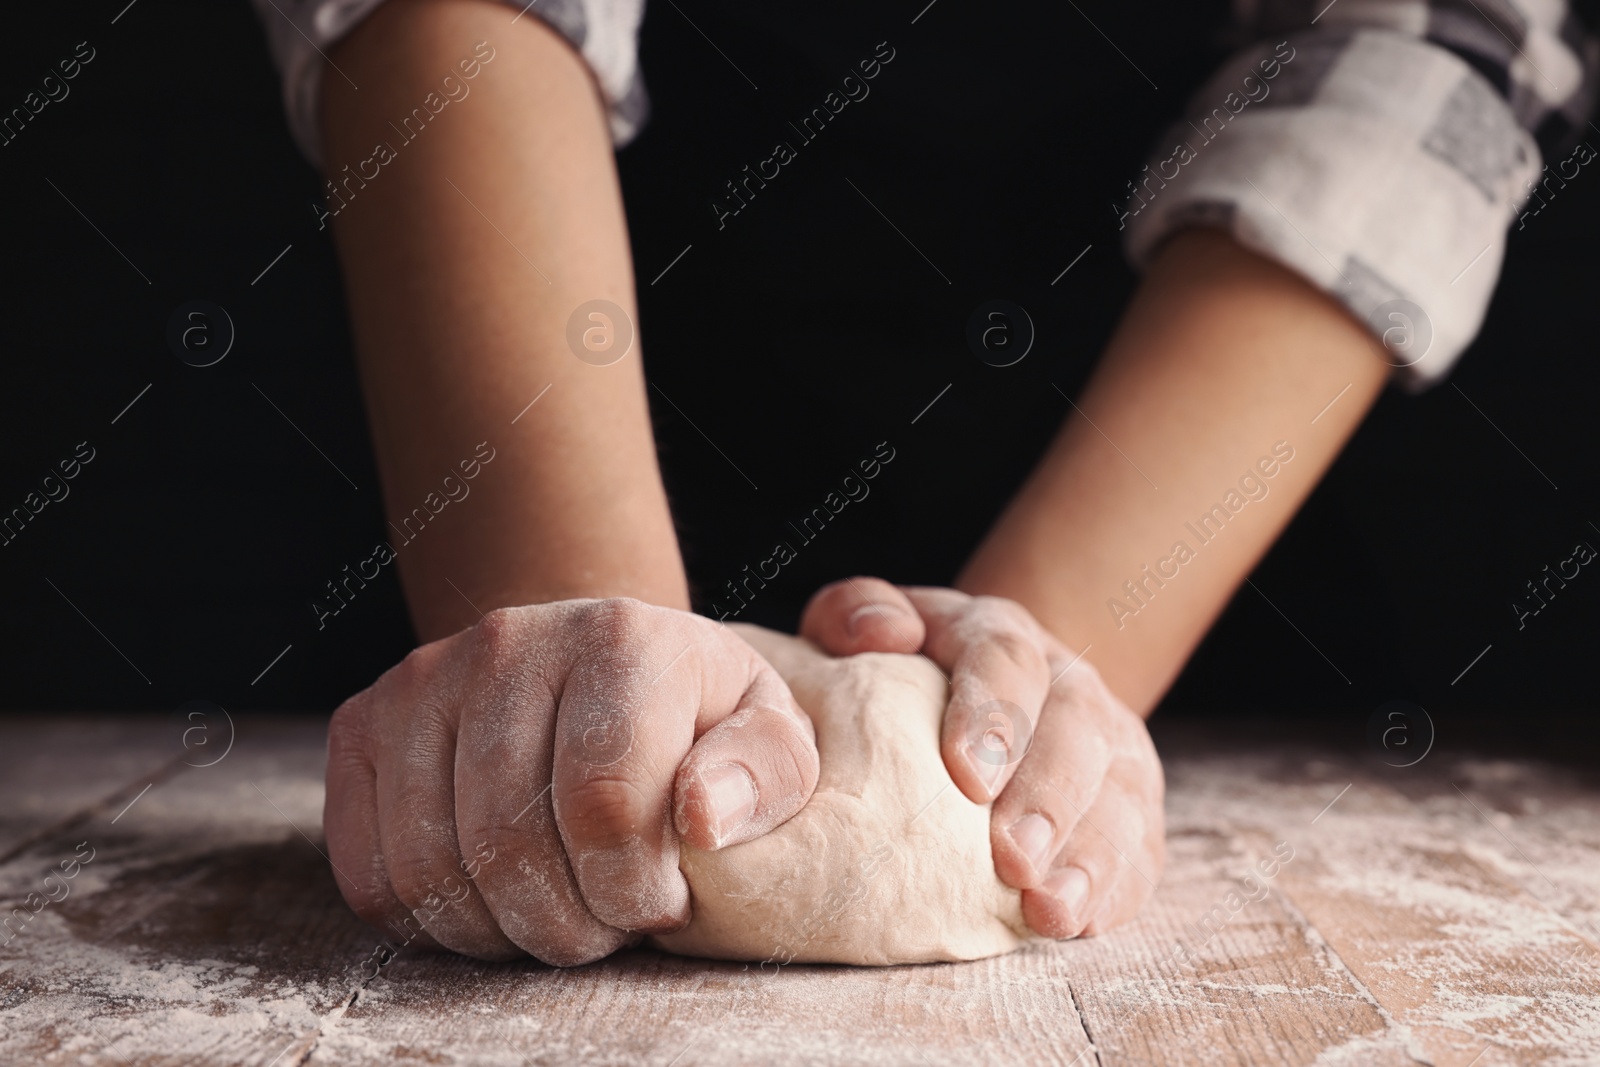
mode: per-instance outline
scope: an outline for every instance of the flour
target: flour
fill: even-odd
[[[376,936],[360,930],[329,882],[310,884],[322,861],[250,783],[314,838],[322,799],[319,746],[309,737],[300,756],[240,750],[219,765],[158,785],[108,830],[126,798],[83,827],[100,851],[61,904],[44,910],[0,956],[0,1064],[87,1065],[152,1062],[320,1064],[627,1065],[861,1064],[865,1067],[1011,1062],[1095,1063],[1072,1029],[1076,999],[1105,1063],[1286,1062],[1352,1067],[1413,1061],[1483,1066],[1593,1067],[1600,1044],[1600,954],[1573,932],[1600,918],[1600,833],[1592,785],[1545,765],[1488,760],[1459,764],[1436,752],[1411,775],[1373,778],[1331,761],[1307,778],[1305,760],[1252,749],[1207,760],[1169,753],[1169,875],[1138,920],[1101,938],[1031,945],[1005,958],[963,967],[779,967],[769,940],[747,964],[713,964],[630,950],[591,966],[558,972],[531,962],[495,965],[408,950],[348,1006],[362,959]],[[923,862],[955,842],[931,820],[937,811],[987,814],[950,786],[906,829],[847,848],[841,819],[818,829],[819,839],[860,861],[881,839],[892,853],[854,887],[829,872],[827,852],[806,859],[799,871],[826,886],[793,921],[811,932],[810,951],[835,951],[863,912],[881,925],[918,898],[875,898],[901,863]],[[1162,964],[1174,941],[1279,839],[1297,850],[1265,898],[1243,910],[1196,952],[1196,972]],[[274,910],[235,895],[247,864],[288,864],[308,890],[287,930]],[[0,900],[19,901],[61,857],[46,843],[0,869]],[[190,938],[187,928],[233,916],[226,937]],[[1458,782],[1484,812],[1511,816],[1498,830],[1451,786]],[[1355,786],[1313,825],[1311,821],[1355,776]],[[921,678],[931,709],[940,679]],[[745,902],[729,892],[724,912]],[[1540,805],[1521,799],[1538,785]]]
[[[310,981],[295,987],[260,981],[256,966],[208,958],[190,960],[150,959],[135,949],[91,945],[77,939],[67,922],[50,912],[41,914],[29,931],[30,943],[27,961],[13,959],[0,963],[0,989],[16,990],[0,998],[0,1063],[32,1061],[38,1050],[39,1033],[63,1034],[66,1050],[139,1059],[135,1049],[182,1055],[181,1050],[199,1050],[265,1033],[282,1032],[284,1039],[317,1027],[325,1005],[339,998],[335,988]]]

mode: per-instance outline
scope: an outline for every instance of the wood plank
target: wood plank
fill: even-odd
[[[407,952],[371,981],[362,973],[378,938],[344,908],[319,847],[324,724],[318,720],[249,722],[225,761],[160,779],[123,814],[103,802],[115,779],[71,795],[92,798],[80,823],[41,834],[35,806],[33,839],[0,868],[0,907],[17,907],[82,840],[96,849],[61,902],[47,906],[0,950],[0,1062],[111,1064],[210,1062],[267,1065],[467,1062],[643,1064],[1099,1064],[1469,1064],[1589,1062],[1600,1045],[1600,991],[1580,928],[1594,920],[1600,872],[1600,792],[1592,777],[1525,762],[1434,757],[1407,778],[1355,756],[1297,746],[1167,752],[1171,860],[1161,889],[1138,922],[1103,938],[1039,947],[982,963],[881,969],[791,966],[778,971],[631,951],[589,967],[560,972],[531,962],[489,965],[451,956]],[[42,764],[68,774],[85,732],[57,729],[32,733]],[[1242,879],[1282,841],[1296,851],[1261,893]]]
[[[182,747],[182,731],[169,716],[144,714],[117,716],[66,713],[45,715],[12,716],[0,720],[0,858],[8,855],[35,836],[74,820],[119,798],[127,799],[126,788],[137,782],[136,789],[186,756]]]
[[[1600,811],[1600,767],[1570,767],[1532,760],[1511,760],[1445,752],[1417,766],[1418,775],[1396,775],[1385,779],[1430,818],[1453,823],[1452,836],[1503,871],[1528,893],[1557,911],[1591,942],[1600,942]]]
[[[630,950],[591,966],[562,971],[527,963],[489,965],[437,955],[419,955],[394,962],[347,1013],[325,1032],[309,1060],[311,1064],[427,1063],[439,1048],[463,1062],[699,1065],[798,1064],[940,1065],[1093,1062],[1053,947],[986,962],[877,969],[792,965],[778,969],[677,958],[646,950]]]
[[[1370,1064],[1410,1064],[1403,1038],[1293,909],[1272,894],[1233,913],[1215,936],[1190,927],[1226,903],[1243,873],[1259,869],[1242,840],[1188,802],[1180,785],[1172,806],[1195,813],[1173,835],[1168,877],[1142,919],[1109,937],[1035,948],[981,964],[860,971],[844,968],[786,968],[778,975],[636,954],[568,973],[531,967],[496,968],[427,956],[395,964],[323,1038],[311,1062],[401,1062],[441,1043],[466,1058],[532,1057],[534,1062],[558,1061],[578,1048],[597,1063],[666,1061],[700,1030],[716,1030],[718,1042],[686,1052],[680,1063],[756,1062],[769,1053],[786,1063],[1101,1062],[1168,1062],[1177,1047],[1196,1063],[1313,1063],[1330,1044],[1362,1048]],[[486,1034],[478,1018],[529,1018],[527,1034],[512,1028]],[[1192,946],[1193,965],[1173,958],[1179,940]],[[642,1036],[628,1019],[649,1019],[654,1032]],[[714,996],[702,984],[715,976]]]
[[[1171,1063],[1180,1051],[1183,1063],[1208,1065],[1316,1063],[1328,1047],[1361,1048],[1364,1065],[1411,1065],[1404,1038],[1277,888],[1285,867],[1276,867],[1271,845],[1257,849],[1189,801],[1180,763],[1169,806],[1176,817],[1168,839],[1168,870],[1157,893],[1136,922],[1102,937],[1069,945],[1063,958],[1102,1064]]]
[[[342,905],[325,859],[289,821],[319,840],[324,725],[312,719],[242,725],[233,751],[217,766],[189,769],[153,787],[113,825],[107,813],[38,842],[0,868],[0,908],[26,907],[27,893],[41,891],[45,875],[86,841],[94,855],[71,880],[68,896],[36,913],[0,952],[0,1062],[162,1064],[213,1062],[265,1064],[319,1027],[325,1017],[349,1000],[375,939]]]
[[[1198,802],[1262,841],[1289,834],[1298,856],[1280,875],[1281,888],[1345,967],[1408,1035],[1414,1057],[1445,1067],[1573,1063],[1600,1047],[1600,985],[1586,965],[1594,948],[1571,923],[1522,889],[1503,872],[1504,857],[1461,837],[1466,799],[1434,797],[1454,810],[1443,818],[1405,797],[1374,771],[1320,760],[1300,764],[1279,754],[1204,760],[1189,765]]]

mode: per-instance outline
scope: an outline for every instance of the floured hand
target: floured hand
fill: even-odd
[[[573,965],[599,959],[643,934],[677,930],[689,921],[689,892],[679,868],[679,839],[709,851],[760,837],[804,807],[815,786],[819,767],[812,726],[772,667],[734,632],[703,617],[626,599],[571,601],[493,611],[477,626],[416,649],[369,688],[341,705],[331,722],[324,827],[338,885],[354,911],[373,924],[407,932],[408,939],[492,960],[530,954],[550,964]]]
[[[897,587],[876,578],[852,578],[824,587],[809,602],[802,620],[802,633],[836,656],[868,652],[923,652],[950,677],[951,695],[943,723],[941,748],[946,768],[961,792],[977,804],[993,802],[990,834],[996,872],[1006,885],[1022,891],[1023,914],[1034,932],[1057,938],[1097,934],[1132,918],[1153,892],[1164,862],[1164,777],[1144,722],[1107,688],[1096,671],[1049,633],[1018,603],[994,597],[974,597],[950,589]]]

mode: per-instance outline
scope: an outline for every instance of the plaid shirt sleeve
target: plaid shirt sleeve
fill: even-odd
[[[1167,236],[1187,225],[1226,228],[1240,243],[1293,269],[1340,300],[1381,339],[1403,385],[1416,392],[1442,379],[1480,327],[1503,258],[1509,225],[1526,225],[1530,197],[1576,176],[1576,168],[1596,155],[1587,142],[1600,48],[1560,0],[1236,0],[1237,21],[1256,43],[1235,54],[1189,102],[1184,117],[1170,128],[1116,210],[1133,264],[1144,267]]]
[[[637,64],[637,35],[645,0],[539,0],[506,0],[508,22],[524,17],[540,19],[566,38],[587,62],[605,99],[611,135],[619,146],[633,139],[645,123],[649,105]],[[282,89],[289,126],[297,146],[314,165],[322,166],[319,106],[321,85],[326,73],[325,53],[376,9],[384,0],[251,0],[268,38],[270,51],[282,77]]]

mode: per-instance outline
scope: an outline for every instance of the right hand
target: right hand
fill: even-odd
[[[527,955],[563,967],[597,960],[645,934],[675,931],[690,921],[689,887],[678,869],[679,838],[708,851],[760,837],[801,810],[815,787],[819,767],[812,725],[772,667],[732,631],[701,616],[626,599],[572,601],[496,610],[475,626],[420,648],[338,709],[330,725],[324,828],[337,883],[354,912],[401,941],[441,947],[488,960]]]

